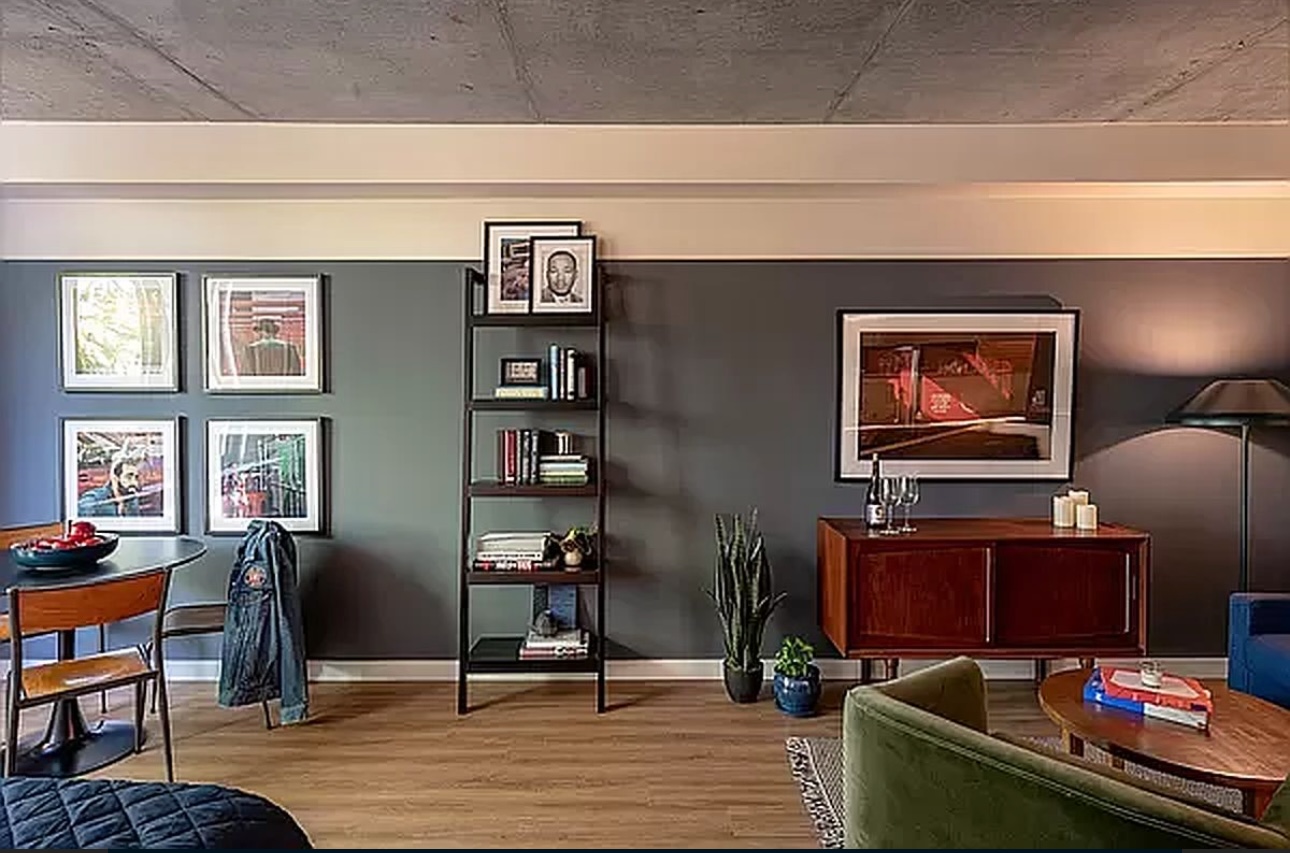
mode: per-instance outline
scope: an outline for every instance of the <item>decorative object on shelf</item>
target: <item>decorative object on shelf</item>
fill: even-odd
[[[322,307],[322,277],[318,275],[300,276],[249,275],[245,276],[208,275],[204,279],[204,330],[206,389],[213,392],[277,392],[320,393],[323,389]]]
[[[177,275],[173,273],[94,273],[64,273],[59,276],[60,345],[63,390],[68,391],[139,391],[172,392],[179,390],[178,360]]]
[[[531,309],[534,313],[593,313],[595,308],[593,281],[596,259],[596,238],[593,234],[575,237],[534,236],[530,240],[530,280],[533,284],[530,289]]]
[[[1075,503],[1069,495],[1057,495],[1053,496],[1052,525],[1058,528],[1073,528],[1076,522],[1075,513]]]
[[[765,551],[763,537],[758,527],[758,513],[754,507],[746,521],[740,514],[733,514],[729,527],[719,514],[715,517],[716,553],[713,589],[704,590],[713,601],[722,624],[725,653],[723,668],[725,687],[732,701],[742,703],[756,701],[759,696],[763,677],[763,666],[760,655],[764,629],[769,617],[786,596],[786,592],[774,593],[771,567]]]
[[[538,236],[572,237],[581,234],[581,221],[485,221],[484,226],[484,274],[487,283],[486,312],[490,314],[517,313],[529,313],[531,309],[530,264],[531,238]]]
[[[798,636],[785,636],[775,657],[773,685],[776,706],[783,712],[793,717],[808,717],[816,714],[821,687],[819,667],[814,664],[813,647]]]
[[[570,570],[578,570],[582,565],[590,563],[594,557],[595,551],[595,528],[576,526],[569,529],[559,542],[565,566]]]
[[[323,507],[322,418],[296,420],[212,419],[207,421],[206,462],[207,484],[206,528],[208,533],[244,533],[252,519],[272,519],[289,532],[319,533],[324,531]]]
[[[525,358],[505,357],[500,360],[500,370],[499,381],[501,386],[544,386],[543,360],[539,358]]]
[[[1041,311],[875,312],[844,310],[838,312],[838,428],[835,440],[835,478],[841,481],[869,479],[872,454],[881,453],[885,473],[898,476],[916,465],[921,476],[936,479],[1069,479],[1072,463],[1072,427],[1078,312],[1074,310]]]
[[[1076,525],[1077,530],[1090,531],[1096,531],[1098,527],[1098,517],[1097,506],[1093,503],[1075,504]]]
[[[1269,426],[1282,427],[1290,425],[1290,388],[1276,379],[1219,379],[1210,383],[1168,415],[1167,422],[1180,425],[1217,428],[1238,427],[1240,432],[1239,493],[1239,516],[1240,538],[1238,592],[1249,590],[1249,492],[1250,430],[1255,426]]]
[[[110,420],[64,419],[62,460],[63,478],[63,515],[67,520],[93,519],[96,526],[106,531],[138,533],[179,533],[181,496],[179,446],[179,418],[168,419]]]

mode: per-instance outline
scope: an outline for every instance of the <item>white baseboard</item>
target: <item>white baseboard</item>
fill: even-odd
[[[456,679],[457,663],[455,659],[409,659],[405,660],[312,660],[308,665],[310,681],[318,682],[385,681],[450,681]],[[617,680],[721,680],[720,659],[628,659],[608,661],[607,677]],[[1201,678],[1224,679],[1227,673],[1227,658],[1160,658],[1167,670],[1178,674]],[[218,660],[175,659],[167,662],[168,678],[173,681],[217,681],[220,664]],[[1033,677],[1034,668],[1031,660],[980,660],[979,664],[988,680],[1025,680]],[[860,681],[860,662],[855,660],[822,659],[817,662],[825,680]],[[586,674],[531,674],[472,675],[472,679],[510,681],[582,680],[591,677]],[[900,671],[906,673],[924,669],[935,660],[901,660]],[[1050,671],[1076,668],[1079,662],[1074,658],[1051,660]],[[1136,666],[1139,659],[1098,659],[1102,664]],[[876,665],[874,676],[883,677],[882,666]],[[768,660],[766,664],[768,676],[772,662]]]

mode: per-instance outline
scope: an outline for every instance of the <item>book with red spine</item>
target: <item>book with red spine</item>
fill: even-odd
[[[1160,688],[1149,687],[1143,684],[1139,670],[1129,668],[1101,667],[1103,690],[1109,696],[1133,701],[1167,706],[1186,710],[1213,713],[1213,702],[1211,692],[1196,679],[1164,673]]]

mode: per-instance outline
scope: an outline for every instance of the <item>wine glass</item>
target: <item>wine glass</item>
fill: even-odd
[[[886,525],[883,532],[887,534],[894,534],[899,532],[894,524],[894,510],[900,501],[900,493],[899,478],[894,476],[880,477],[880,499],[884,506],[885,511]]]
[[[916,475],[902,475],[899,479],[899,501],[905,508],[905,517],[904,524],[900,529],[900,533],[911,533],[916,532],[916,528],[910,523],[910,517],[912,506],[919,501],[919,483]]]

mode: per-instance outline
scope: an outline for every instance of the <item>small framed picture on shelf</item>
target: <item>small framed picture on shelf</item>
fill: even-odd
[[[485,221],[484,226],[484,271],[487,289],[486,311],[490,314],[529,313],[531,309],[530,266],[529,257],[530,239],[536,236],[575,236],[581,233],[581,221]]]
[[[324,527],[323,506],[322,419],[311,418],[298,420],[212,419],[207,422],[207,532],[212,533],[244,533],[250,521],[257,518],[275,520],[290,532],[321,533]]]
[[[530,239],[530,276],[534,284],[532,291],[532,312],[537,313],[593,313],[594,281],[596,254],[596,239],[593,234],[573,237],[554,237],[536,236]]]
[[[59,276],[62,383],[64,391],[138,391],[171,392],[179,390],[177,299],[177,275],[173,273],[65,273]]]
[[[91,520],[102,530],[119,533],[177,533],[180,528],[180,498],[179,422],[178,418],[156,419],[69,419],[63,419],[63,515],[68,520]]]
[[[534,358],[502,358],[500,365],[500,384],[506,386],[542,386],[544,382],[542,360]]]
[[[210,275],[205,277],[205,332],[206,388],[213,392],[279,392],[320,393],[323,389],[322,320],[322,276]]]

